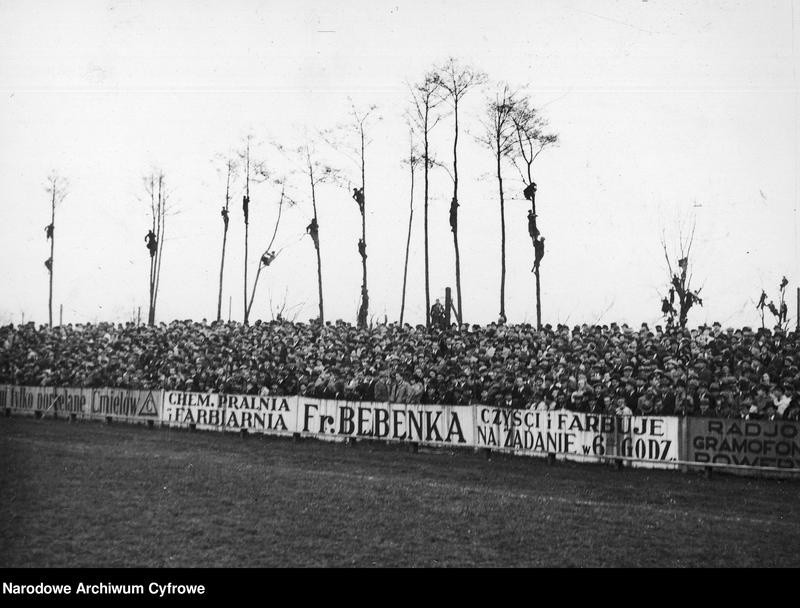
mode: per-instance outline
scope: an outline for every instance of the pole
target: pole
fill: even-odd
[[[796,327],[799,332],[800,330],[800,287],[797,287],[796,296],[796,312],[797,310],[796,319]]]
[[[60,304],[59,315],[59,325],[60,327],[63,323],[63,304],[64,303]]]
[[[232,321],[231,320],[231,312],[232,300],[232,296],[229,296],[229,307],[228,322]]]
[[[141,323],[141,306],[138,307],[137,316],[137,325],[138,327]]]

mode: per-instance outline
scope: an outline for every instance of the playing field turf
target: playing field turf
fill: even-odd
[[[361,443],[354,447],[308,440],[293,444],[290,440],[127,426],[2,417],[0,427],[0,567],[67,566],[649,566],[800,566],[800,481],[758,480],[718,475],[709,480],[698,474],[614,469],[608,466],[559,463],[550,466],[540,459],[496,457],[489,461],[474,453],[409,452],[399,446]]]

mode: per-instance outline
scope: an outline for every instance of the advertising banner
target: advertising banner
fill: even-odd
[[[55,416],[68,416],[73,414],[78,418],[89,418],[92,400],[92,389],[68,388],[56,388],[54,394],[50,409]]]
[[[166,391],[164,397],[164,420],[171,426],[187,427],[194,424],[196,429],[209,430],[240,431],[244,429],[254,433],[279,434],[291,435],[296,432],[297,404],[297,397],[217,394],[174,391]]]
[[[518,454],[536,455],[557,454],[580,460],[598,461],[603,457],[620,456],[655,463],[666,463],[678,461],[678,426],[677,419],[662,417],[619,417],[580,413],[565,410],[555,411],[542,411],[511,409],[476,405],[476,446],[511,451]]]
[[[10,386],[7,393],[8,406],[14,413],[21,414],[33,415],[34,411],[34,399],[33,394],[26,394],[26,390],[25,387],[19,386]]]
[[[687,459],[693,462],[739,465],[755,467],[772,467],[790,469],[800,469],[800,423],[792,421],[777,421],[730,419],[687,418],[688,432]]]
[[[144,423],[149,420],[156,422],[161,420],[162,398],[162,390],[135,390],[103,388],[93,390],[92,398],[89,404],[90,417],[103,420],[108,419],[138,423]]]
[[[299,397],[298,429],[302,434],[330,440],[342,440],[349,437],[366,438],[437,445],[470,446],[474,443],[473,432],[474,425],[473,416],[474,409],[470,406],[445,406],[339,401]]]
[[[219,404],[222,414],[220,429],[228,431],[239,431],[245,428],[249,432],[276,435],[290,435],[296,432],[297,420],[297,397],[245,395],[230,395],[224,394],[220,396]]]
[[[27,386],[21,388],[18,400],[12,395],[12,409],[16,410],[24,414],[33,415],[37,412],[43,415],[46,412],[51,411],[56,399],[56,389],[53,387],[35,387]]]
[[[219,430],[224,423],[223,415],[224,410],[220,405],[220,395],[212,393],[202,393],[178,391],[164,391],[162,420],[170,426],[187,427],[194,425],[196,429],[207,430]]]

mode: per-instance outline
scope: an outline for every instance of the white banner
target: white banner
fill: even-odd
[[[252,395],[235,395],[173,391],[166,391],[164,398],[164,420],[172,426],[188,427],[193,424],[198,429],[239,431],[246,428],[249,432],[272,434],[293,434],[296,430],[297,420],[297,397],[274,396],[264,397]]]
[[[439,445],[454,445],[467,447],[473,444],[473,408],[469,406],[443,406],[339,401],[299,397],[298,431],[304,435],[331,440],[342,440],[349,437],[356,437]]]
[[[12,409],[18,410],[25,414],[32,415],[37,412],[44,414],[50,410],[52,411],[52,407],[56,398],[56,389],[53,387],[21,387],[19,399],[12,395]]]
[[[154,422],[161,421],[161,414],[163,395],[161,390],[135,390],[103,388],[93,390],[92,400],[89,405],[90,417],[97,419],[110,419],[138,423],[144,423],[149,420]]]
[[[33,394],[26,394],[26,387],[16,386],[11,386],[8,391],[8,407],[15,413],[33,415],[34,411],[34,399]]]
[[[222,394],[220,398],[219,405],[223,412],[221,426],[223,430],[239,431],[246,428],[248,432],[278,435],[290,435],[296,432],[297,420],[297,397],[244,395],[228,395]]]
[[[483,406],[476,406],[476,446],[511,451],[517,454],[536,455],[556,454],[566,456],[571,459],[597,461],[602,457],[617,456],[634,458],[652,463],[667,463],[678,460],[678,419],[663,417],[619,417],[571,412],[567,410],[553,411],[542,411],[511,409]]]
[[[219,430],[224,423],[223,416],[224,411],[220,406],[220,395],[212,393],[203,393],[176,391],[166,391],[164,394],[162,419],[171,426],[188,427],[193,424],[197,429],[208,430]]]
[[[92,389],[68,388],[56,388],[54,398],[51,404],[52,413],[57,416],[67,416],[74,415],[79,418],[84,418],[89,417],[92,400]]]

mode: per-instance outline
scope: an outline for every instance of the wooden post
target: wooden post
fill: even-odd
[[[229,307],[228,322],[232,321],[231,320],[231,312],[232,300],[232,296],[229,296]]]
[[[60,304],[59,315],[59,325],[60,327],[63,323],[63,304]]]

